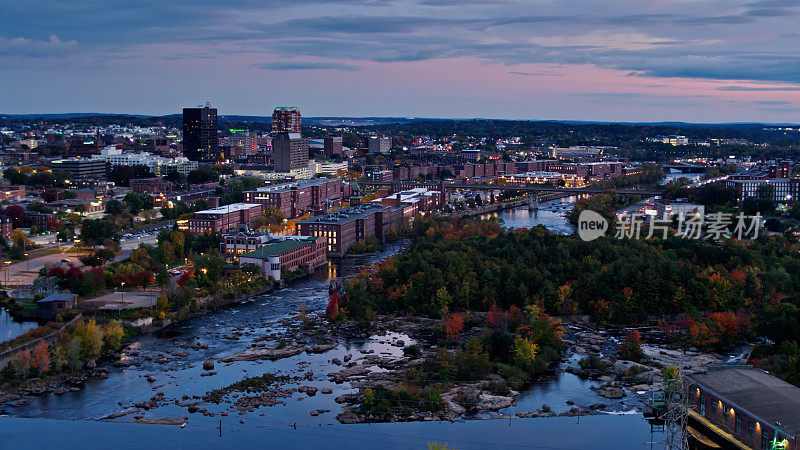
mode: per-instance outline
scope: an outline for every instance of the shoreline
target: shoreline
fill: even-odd
[[[463,218],[474,217],[517,208],[528,205],[530,203],[528,199],[524,199],[522,200],[515,200],[507,202],[487,205],[479,210],[474,209],[467,211],[454,212],[449,214],[441,213],[439,214],[446,216],[451,216]],[[540,203],[552,201],[579,195],[583,195],[584,194],[564,193],[553,193],[542,196],[547,198],[540,199]]]

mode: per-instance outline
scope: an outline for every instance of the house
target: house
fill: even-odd
[[[75,307],[77,302],[77,294],[65,293],[58,293],[56,294],[52,294],[42,299],[37,301],[38,315],[44,318],[52,318],[67,311],[67,310]]]

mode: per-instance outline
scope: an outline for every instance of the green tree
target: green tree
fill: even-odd
[[[115,216],[121,214],[126,210],[123,204],[117,200],[111,199],[106,205],[105,213],[109,215]]]
[[[86,359],[95,358],[99,356],[103,346],[103,331],[96,323],[94,319],[84,320],[79,318],[75,323],[74,335],[80,339],[80,350],[82,358]]]
[[[135,215],[139,213],[143,209],[145,202],[144,198],[138,193],[130,192],[124,197],[123,202],[127,205],[127,209],[131,212],[130,213]]]
[[[116,350],[122,345],[125,333],[123,328],[119,321],[113,320],[104,326],[103,341],[107,349]]]
[[[82,221],[81,234],[81,239],[84,244],[95,247],[104,244],[106,240],[119,241],[119,234],[118,227],[113,222],[102,219],[90,219]]]

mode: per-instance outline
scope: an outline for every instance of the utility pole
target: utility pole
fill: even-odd
[[[219,436],[221,439],[222,435],[222,422],[220,418],[218,428],[219,432]]]

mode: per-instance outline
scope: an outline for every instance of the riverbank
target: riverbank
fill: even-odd
[[[489,204],[463,211],[456,211],[450,214],[442,213],[441,215],[465,218],[485,215],[513,209],[523,206],[528,206],[532,203],[529,198],[517,200],[506,202]],[[567,198],[575,196],[575,194],[565,193],[553,193],[539,196],[539,203]]]
[[[85,362],[80,370],[72,372],[48,373],[43,376],[22,380],[10,380],[0,384],[0,404],[4,403],[15,404],[24,401],[26,397],[51,393],[59,395],[69,391],[77,392],[86,381],[108,378],[107,369],[98,368],[98,364],[106,362],[118,367],[125,367],[130,364],[124,357],[124,350],[119,351],[106,351],[96,360],[92,359]],[[126,344],[145,334],[157,332],[165,328],[221,308],[229,307],[257,295],[263,295],[285,286],[277,282],[268,284],[262,288],[229,298],[211,296],[194,298],[196,310],[187,309],[175,312],[164,318],[151,317],[122,321],[127,327]],[[17,347],[22,351],[41,339]],[[73,319],[52,336],[62,331],[76,319]],[[4,355],[4,361],[14,356]]]

